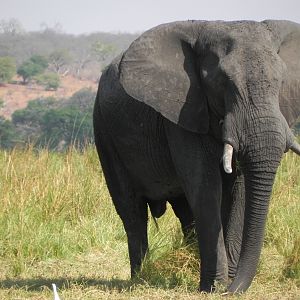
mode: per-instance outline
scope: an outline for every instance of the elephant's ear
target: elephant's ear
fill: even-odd
[[[139,101],[143,102],[151,107],[168,119],[188,130],[199,133],[207,133],[209,125],[207,101],[202,89],[200,86],[200,81],[197,69],[197,57],[191,46],[192,40],[186,27],[181,23],[169,24],[159,26],[141,35],[138,39],[133,42],[129,48],[124,54],[120,64],[120,81],[127,94]]]
[[[289,127],[293,125],[300,114],[300,26],[299,24],[287,21],[264,21],[275,35],[275,38],[278,42],[278,54],[284,62],[287,68],[280,94],[280,107],[282,112],[289,124]]]

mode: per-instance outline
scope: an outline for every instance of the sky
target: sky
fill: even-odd
[[[286,19],[300,23],[300,0],[252,0],[248,1],[244,0],[187,0],[0,0],[0,20],[18,19],[26,31],[36,31],[46,27],[54,28],[56,24],[60,25],[63,32],[74,34],[79,34],[97,32],[126,32],[135,33],[144,31],[159,24],[179,20],[197,19],[200,20],[243,20]]]

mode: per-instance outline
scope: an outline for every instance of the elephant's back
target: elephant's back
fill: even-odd
[[[115,61],[106,69],[101,78],[100,83],[99,90],[96,102],[102,115],[102,119],[107,132],[118,154],[129,173],[136,187],[138,193],[147,198],[153,200],[160,200],[181,193],[171,157],[165,132],[164,125],[165,120],[160,114],[150,107],[141,102],[134,99],[127,94],[119,83],[118,74],[118,61]]]

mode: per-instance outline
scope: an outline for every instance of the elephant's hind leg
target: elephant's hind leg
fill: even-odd
[[[137,197],[130,181],[130,177],[128,173],[120,160],[110,136],[106,132],[105,125],[101,120],[101,112],[96,117],[98,122],[95,122],[94,126],[95,136],[95,142],[108,188],[117,212],[122,220],[127,236],[130,262],[131,268],[131,278],[140,270],[142,262],[148,249],[147,226],[148,217],[147,212],[147,204],[145,200]]]

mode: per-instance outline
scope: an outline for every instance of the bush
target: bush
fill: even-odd
[[[0,57],[0,83],[4,83],[10,81],[12,78],[16,73],[16,67],[14,59],[10,57]]]
[[[60,78],[57,74],[53,73],[45,73],[35,77],[36,80],[39,85],[45,86],[45,89],[48,90],[57,90],[57,89],[60,85]]]
[[[23,83],[27,83],[35,76],[43,73],[47,67],[49,65],[48,64],[47,60],[43,57],[38,55],[33,55],[30,59],[26,61],[18,68],[17,72],[23,79]]]
[[[35,143],[41,134],[41,123],[44,116],[47,111],[52,108],[57,107],[58,103],[54,98],[51,97],[47,98],[43,98],[34,100],[29,102],[26,108],[15,111],[12,115],[12,122],[19,134],[22,141],[24,142]]]
[[[15,128],[12,123],[8,120],[4,119],[1,115],[0,117],[0,147],[6,149],[12,148],[16,143],[17,141],[17,134]]]
[[[68,107],[63,109],[53,109],[46,112],[43,119],[41,123],[42,129],[42,134],[39,139],[39,144],[42,146],[46,144],[50,149],[55,149],[60,151],[65,149],[70,145],[74,145],[79,148],[83,148],[88,143],[92,141],[93,132],[91,116],[87,114],[82,112],[77,108]]]
[[[298,119],[298,121],[294,127],[295,134],[300,135],[300,119]]]
[[[92,117],[93,105],[95,97],[95,93],[89,89],[83,89],[75,93],[70,99],[62,99],[58,101],[53,98],[37,99],[29,102],[26,108],[14,112],[12,116],[12,122],[17,129],[23,141],[32,143],[39,147],[48,147],[49,149],[61,151],[67,149],[71,144],[81,149],[88,143],[93,142],[93,134]]]
[[[46,57],[39,55],[33,55],[30,59],[30,61],[38,65],[44,70],[48,67],[48,61]]]

